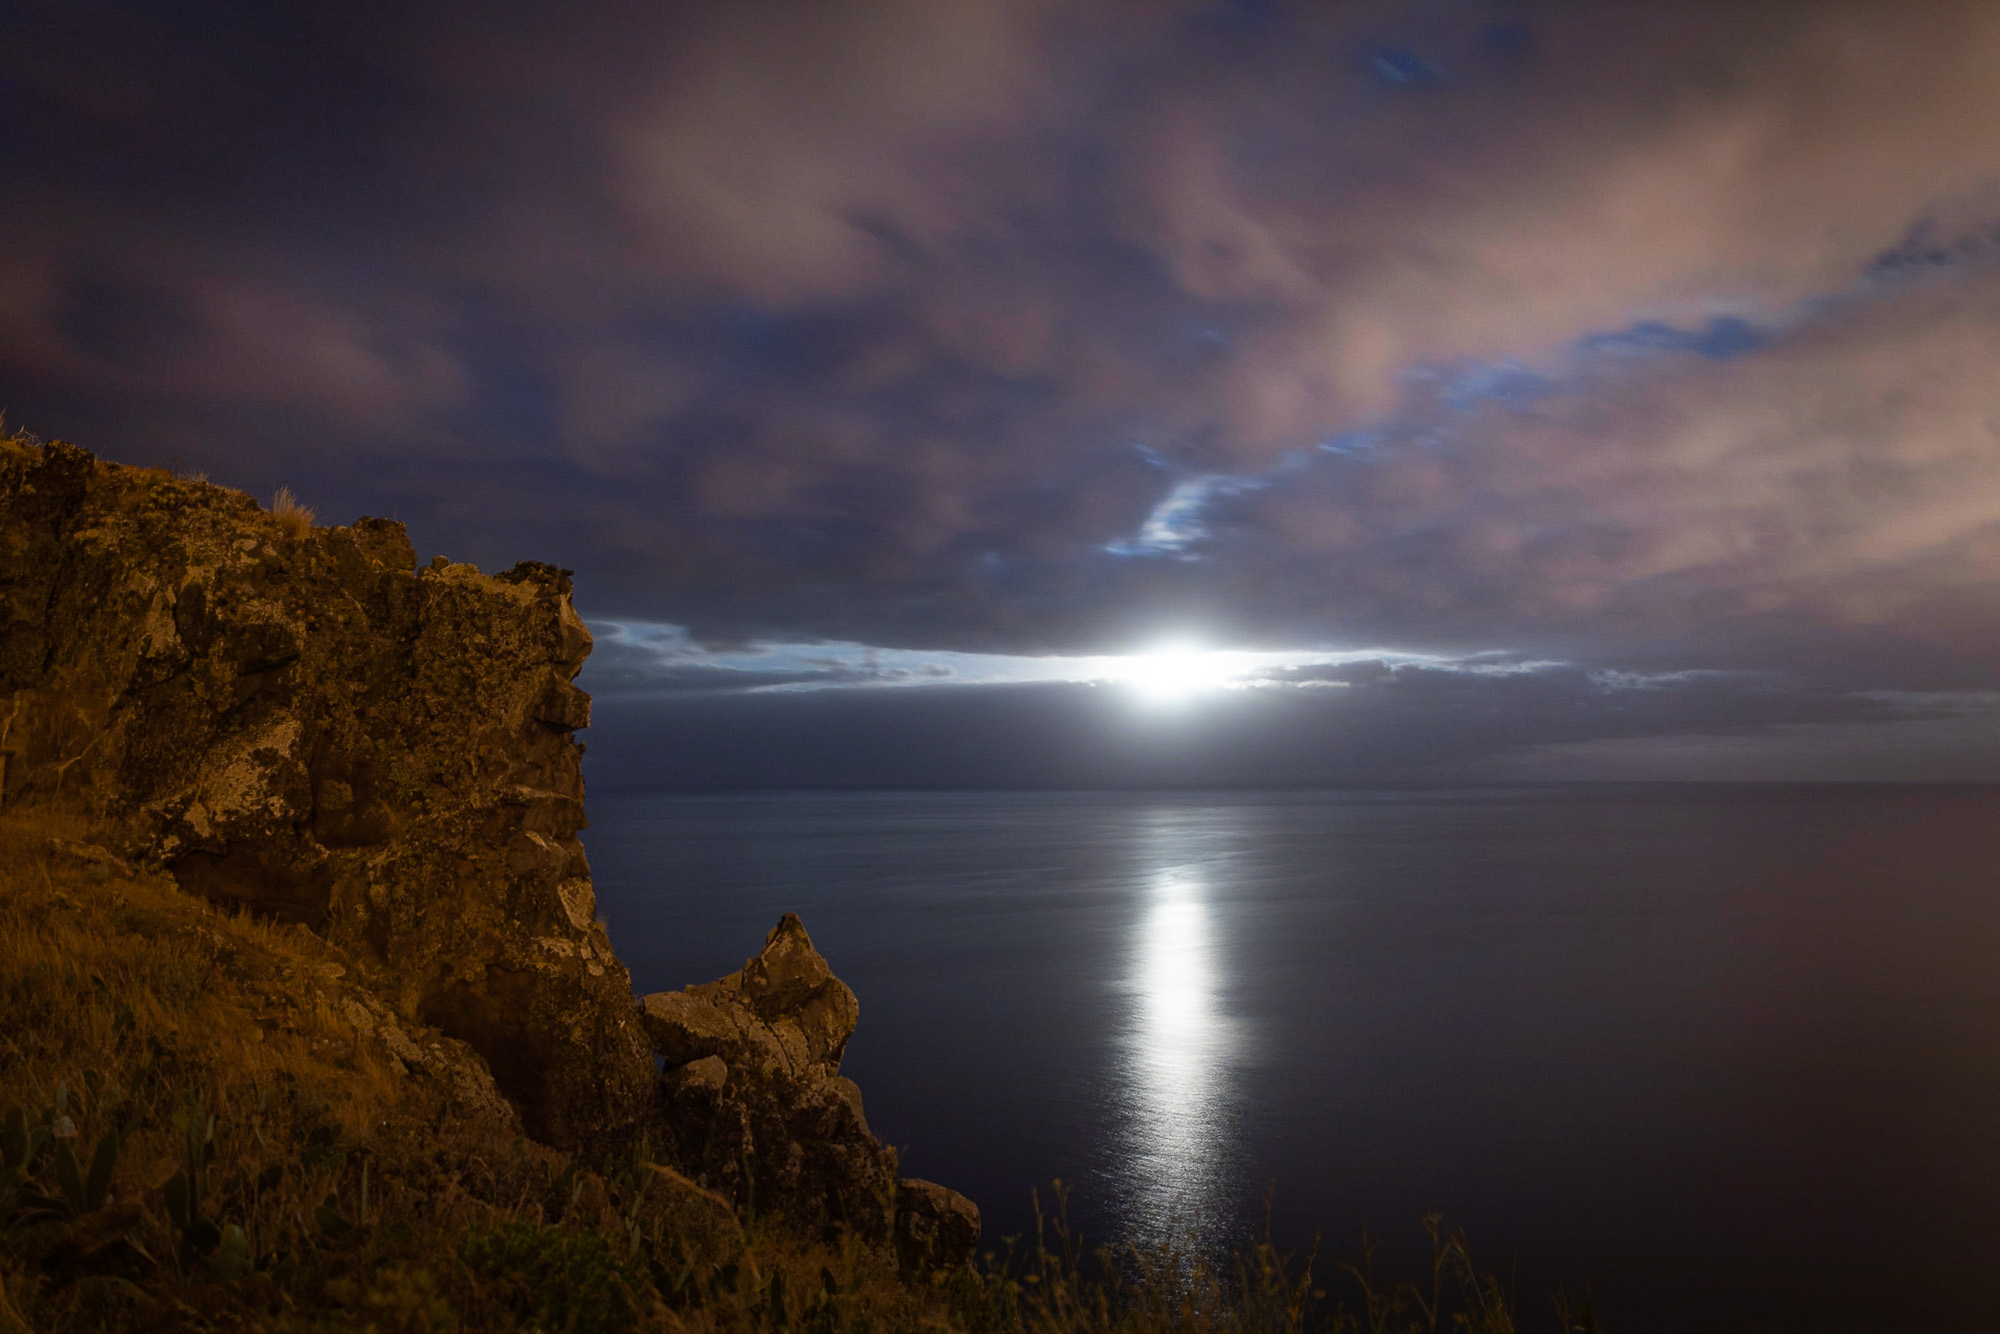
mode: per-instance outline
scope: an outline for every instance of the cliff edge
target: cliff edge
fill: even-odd
[[[845,1227],[897,1243],[911,1265],[961,1262],[978,1236],[977,1209],[952,1191],[896,1177],[896,1155],[867,1129],[858,1089],[837,1070],[859,1006],[789,915],[736,977],[638,1001],[601,921],[579,832],[585,825],[578,730],[589,724],[590,699],[572,683],[593,644],[571,603],[569,572],[531,561],[494,575],[439,557],[421,569],[401,524],[376,518],[324,529],[296,508],[267,511],[239,491],[101,460],[71,444],[0,443],[0,807],[40,803],[78,816],[96,843],[66,843],[67,855],[160,872],[197,899],[308,931],[353,964],[348,1009],[393,1065],[427,1075],[458,1103],[519,1124],[540,1143],[601,1153],[650,1142],[696,1186],[735,1206],[778,1210],[810,1232]]]
[[[0,709],[8,709],[6,797],[65,794],[92,814],[113,854],[165,867],[187,892],[309,928],[363,960],[369,986],[397,1011],[474,1048],[533,1136],[559,1145],[620,1132],[645,1115],[656,1073],[631,1000],[630,981],[597,920],[587,862],[576,834],[585,825],[577,728],[588,724],[588,698],[571,683],[592,642],[571,606],[566,572],[528,561],[494,577],[441,558],[422,570],[400,523],[370,519],[331,529],[265,511],[239,491],[100,461],[75,445],[0,443]]]
[[[638,1002],[600,919],[579,831],[585,827],[578,729],[589,725],[589,697],[572,682],[593,645],[571,602],[569,572],[531,561],[492,576],[440,557],[421,569],[401,524],[375,518],[323,529],[299,510],[266,511],[239,491],[102,461],[75,445],[2,440],[0,460],[0,805],[39,800],[82,814],[98,841],[72,854],[158,869],[195,897],[308,930],[354,962],[363,1024],[398,1065],[427,1072],[461,1101],[514,1112],[531,1137],[554,1146],[602,1151],[648,1141],[730,1205],[778,1209],[811,1232],[843,1225],[880,1240],[896,1235],[909,1263],[956,1262],[971,1253],[978,1211],[951,1191],[896,1179],[896,1155],[867,1130],[858,1091],[837,1069],[859,1005],[789,915],[739,976]],[[472,1088],[486,1072],[505,1101]]]

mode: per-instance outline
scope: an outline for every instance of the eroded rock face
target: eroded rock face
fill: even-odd
[[[655,1077],[629,984],[600,924],[578,831],[584,826],[577,728],[588,724],[589,698],[571,683],[592,643],[570,603],[567,572],[529,561],[495,577],[440,559],[421,571],[401,524],[371,519],[332,529],[281,520],[239,492],[103,462],[73,445],[0,442],[0,742],[14,753],[5,784],[82,796],[102,815],[114,854],[163,863],[190,892],[312,927],[371,961],[370,986],[396,1014],[432,1026],[478,1050],[533,1135],[560,1144],[618,1134],[648,1112]]]
[[[646,1032],[655,1049],[670,1066],[682,1066],[704,1058],[718,1057],[740,1071],[753,1071],[761,1077],[783,1076],[800,1083],[822,1082],[836,1077],[842,1052],[858,1021],[858,1000],[814,948],[798,916],[787,913],[769,935],[764,950],[735,975],[677,992],[651,994],[643,1000]]]
[[[897,1182],[897,1156],[868,1130],[858,1086],[839,1074],[839,1061],[858,1021],[859,1003],[815,949],[798,916],[787,913],[768,936],[763,950],[734,975],[676,992],[651,994],[642,1001],[646,1032],[665,1062],[660,1099],[675,1156],[711,1188],[738,1202],[781,1211],[802,1227],[825,1229],[841,1223],[880,1241],[895,1236],[907,1263],[956,1263],[969,1255],[978,1235],[978,1210],[961,1196],[924,1182]]]
[[[906,1269],[919,1270],[954,1267],[971,1262],[981,1231],[980,1214],[975,1204],[964,1195],[932,1182],[918,1179],[899,1180],[895,1225],[895,1239],[900,1261]]]
[[[578,832],[584,827],[577,729],[589,723],[589,698],[571,683],[592,644],[570,603],[568,573],[530,561],[494,577],[439,558],[420,571],[401,524],[369,519],[331,529],[279,518],[239,492],[100,461],[75,446],[0,440],[0,756],[0,799],[57,791],[95,811],[101,844],[62,844],[55,853],[122,869],[129,859],[161,864],[191,893],[314,929],[364,964],[333,1003],[404,1070],[443,1082],[454,1098],[546,1141],[578,1147],[645,1129],[668,1159],[736,1205],[783,1212],[807,1229],[847,1225],[872,1240],[892,1240],[911,1267],[963,1263],[978,1238],[978,1211],[962,1196],[926,1182],[898,1181],[896,1155],[868,1131],[859,1089],[838,1071],[860,1007],[790,914],[736,975],[636,1004],[601,924]]]

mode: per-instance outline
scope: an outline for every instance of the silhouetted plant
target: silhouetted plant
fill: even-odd
[[[70,1141],[79,1135],[70,1111],[70,1091],[66,1083],[58,1085],[55,1103],[41,1109],[32,1120],[24,1109],[10,1106],[0,1117],[0,1227],[14,1228],[43,1221],[65,1219],[103,1210],[109,1197],[124,1130],[113,1126],[100,1136],[86,1172],[80,1164]]]
[[[198,1106],[193,1110],[176,1113],[173,1119],[184,1138],[186,1161],[165,1184],[164,1193],[168,1216],[176,1231],[179,1257],[184,1268],[207,1255],[221,1240],[220,1228],[202,1215],[202,1194],[213,1153],[214,1117],[205,1115]]]

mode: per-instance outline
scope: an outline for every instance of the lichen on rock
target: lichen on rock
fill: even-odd
[[[14,699],[7,787],[65,791],[101,815],[117,853],[165,867],[191,893],[311,927],[367,961],[370,985],[402,1018],[441,1030],[478,1051],[532,1133],[554,1144],[626,1134],[649,1113],[653,1071],[625,972],[598,922],[579,830],[584,826],[578,728],[588,724],[588,697],[571,682],[591,647],[563,570],[529,561],[495,577],[443,560],[421,570],[401,524],[372,518],[334,529],[289,526],[237,491],[100,461],[77,446],[0,441],[0,695]]]

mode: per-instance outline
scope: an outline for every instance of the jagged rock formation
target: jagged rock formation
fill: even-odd
[[[868,1131],[857,1086],[837,1074],[839,1059],[858,1019],[858,1002],[815,950],[797,917],[787,914],[770,934],[763,951],[735,975],[677,992],[648,995],[643,1002],[645,1027],[655,1049],[665,1059],[668,1121],[678,1159],[727,1197],[764,1205],[779,1204],[808,1228],[841,1220],[878,1237],[889,1233],[896,1187],[896,1156]]]
[[[331,529],[265,512],[241,492],[103,462],[74,446],[0,442],[0,696],[9,789],[66,790],[102,815],[113,853],[165,865],[188,891],[311,927],[369,962],[368,984],[395,1012],[470,1044],[536,1136],[559,1144],[616,1132],[646,1114],[655,1077],[624,970],[599,923],[578,831],[584,824],[577,729],[588,722],[588,698],[570,682],[592,646],[561,571],[529,561],[495,577],[440,559],[421,571],[400,523],[369,519]]]
[[[440,557],[421,570],[401,524],[372,518],[332,529],[264,510],[241,492],[104,462],[73,445],[0,440],[0,758],[0,800],[59,794],[93,813],[101,845],[63,844],[57,853],[126,873],[134,861],[166,868],[186,892],[312,929],[358,963],[336,1003],[357,1033],[382,1046],[400,1067],[440,1081],[455,1100],[557,1145],[603,1144],[646,1132],[666,1139],[667,1156],[723,1197],[816,1229],[843,1223],[896,1246],[912,1267],[963,1263],[979,1235],[977,1208],[944,1187],[896,1178],[896,1155],[868,1131],[858,1088],[838,1070],[859,1006],[789,914],[738,975],[638,1003],[601,923],[578,831],[585,827],[577,729],[589,724],[589,697],[571,683],[592,644],[571,604],[568,572],[528,561],[494,577]]]
[[[798,916],[786,914],[768,936],[763,950],[734,975],[676,992],[651,994],[643,999],[645,1029],[666,1063],[664,1109],[676,1157],[729,1197],[777,1205],[802,1226],[822,1228],[841,1222],[873,1237],[895,1236],[906,1263],[916,1267],[964,1262],[979,1236],[978,1212],[968,1199],[933,1183],[896,1178],[897,1156],[867,1129],[859,1087],[838,1073],[841,1057],[858,1021],[859,1003],[815,949]]]

